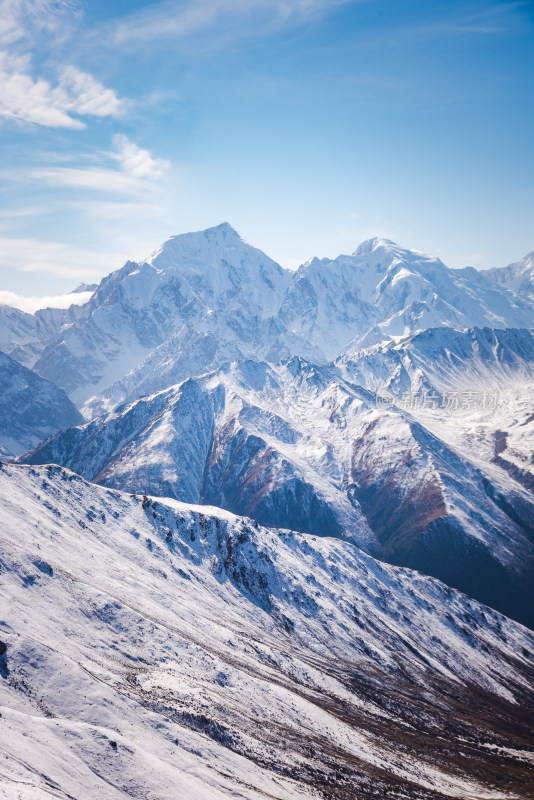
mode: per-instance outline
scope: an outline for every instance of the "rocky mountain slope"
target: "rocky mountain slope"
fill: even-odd
[[[447,409],[380,408],[373,393],[339,377],[335,370],[316,367],[297,357],[276,365],[244,361],[117,408],[111,415],[62,433],[20,458],[28,464],[58,463],[103,486],[170,497],[189,502],[216,505],[252,517],[262,524],[347,539],[392,563],[413,567],[439,578],[527,624],[534,625],[534,497],[525,482],[495,458],[496,452],[487,443],[510,419],[493,409],[458,412],[455,419]],[[475,427],[480,433],[479,454],[465,435]]]
[[[372,551],[377,545],[355,501],[343,491],[342,464],[337,462],[345,449],[344,421],[332,427],[330,418],[337,402],[349,405],[352,420],[372,403],[371,396],[340,387],[320,370],[296,358],[277,366],[248,361],[235,363],[205,377],[190,379],[172,388],[117,408],[111,415],[61,433],[22,457],[26,463],[56,463],[67,466],[89,480],[129,491],[140,491],[186,501],[221,506],[237,513],[248,514],[265,525],[284,526],[311,533],[348,537]],[[337,452],[325,439],[337,429]]]
[[[22,453],[61,430],[83,422],[83,418],[63,391],[0,351],[0,457],[12,457]]]
[[[97,487],[58,467],[18,467],[0,466],[1,530],[0,770],[4,798],[75,797],[79,800],[134,798],[211,800],[224,797],[340,800],[378,798],[422,800],[528,800],[534,791],[531,741],[534,677],[532,633],[429,577],[378,563],[347,542],[266,529],[223,511],[122,494]]]

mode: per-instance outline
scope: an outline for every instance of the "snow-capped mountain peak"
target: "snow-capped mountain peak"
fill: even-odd
[[[379,248],[389,249],[398,248],[399,246],[391,240],[383,237],[373,237],[366,240],[361,243],[352,254],[355,256],[363,256],[368,255]]]
[[[274,315],[277,311],[283,294],[290,282],[291,273],[283,268],[261,251],[246,243],[227,222],[204,231],[173,236],[139,265],[140,273],[147,272],[147,266],[174,280],[178,277],[189,282],[193,295],[211,309],[237,307],[242,314],[245,304],[263,319]]]
[[[214,259],[212,265],[219,261],[221,257],[221,252],[230,247],[247,246],[237,231],[228,222],[224,222],[219,225],[202,231],[173,235],[144,260],[149,263],[160,262],[174,266],[177,258],[191,257],[196,258],[209,255]]]

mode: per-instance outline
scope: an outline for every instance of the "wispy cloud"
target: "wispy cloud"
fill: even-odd
[[[0,237],[0,267],[25,273],[36,272],[44,272],[56,276],[77,279],[90,279],[101,275],[104,270],[117,266],[111,253],[89,251],[71,246],[67,243],[41,240],[33,238],[20,238]]]
[[[80,292],[60,295],[36,297],[26,297],[7,291],[0,291],[0,305],[9,306],[23,311],[30,314],[33,314],[40,309],[53,308],[63,309],[68,308],[72,305],[84,305],[90,298],[93,292]]]
[[[166,37],[184,37],[203,32],[217,25],[231,23],[234,35],[238,36],[248,32],[265,33],[268,28],[312,18],[318,15],[330,12],[338,6],[366,0],[186,0],[186,2],[174,0],[163,0],[163,2],[155,3],[123,18],[117,24],[113,32],[113,39],[119,43],[137,42]]]
[[[118,170],[100,167],[78,168],[57,167],[53,168],[37,168],[29,171],[27,175],[32,179],[42,181],[50,185],[84,189],[128,195],[141,193],[145,190],[150,189],[151,185],[149,181],[122,172]]]
[[[24,219],[28,217],[40,216],[44,214],[48,213],[48,209],[42,206],[31,205],[20,208],[1,208],[0,227],[6,225],[10,225],[15,221],[19,219]]]
[[[53,54],[55,44],[69,33],[71,19],[76,16],[77,4],[74,0],[0,0],[0,116],[52,128],[82,129],[87,126],[79,117],[89,116],[104,117],[116,117],[125,111],[126,102],[119,98],[114,90],[106,87],[91,74],[81,70],[69,63],[58,64],[55,70],[48,76],[37,74],[33,64],[32,55],[36,50]]]
[[[170,162],[164,159],[154,157],[149,150],[140,147],[123,134],[116,134],[113,138],[113,151],[101,153],[99,158],[112,159],[118,163],[118,168],[111,168],[103,166],[77,167],[40,167],[29,170],[25,175],[32,180],[38,180],[53,186],[59,186],[126,195],[139,195],[149,192],[156,187],[156,183],[170,168]],[[19,178],[16,174],[10,173],[12,178]]]
[[[428,43],[434,39],[470,36],[494,36],[517,24],[532,7],[532,0],[508,0],[504,2],[489,0],[487,2],[472,5],[466,4],[451,5],[450,11],[446,14],[434,15],[430,4],[429,6],[428,21],[419,24],[401,25],[383,29],[383,34],[376,36],[370,44],[384,46],[386,38],[396,45],[405,46],[408,41]]]
[[[49,33],[58,33],[60,29],[65,30],[66,21],[79,13],[79,4],[74,0],[0,0],[0,43],[6,46],[34,36],[42,32]]]

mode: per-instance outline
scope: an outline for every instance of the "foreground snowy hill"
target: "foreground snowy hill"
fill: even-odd
[[[0,467],[1,529],[0,779],[3,797],[42,800],[46,798],[194,800],[278,798],[433,800],[528,800],[534,789],[533,761],[529,750],[534,702],[534,642],[529,631],[434,580],[409,571],[380,564],[345,542],[265,529],[223,511],[127,495],[97,487],[58,467],[4,467]]]
[[[63,391],[0,351],[0,456],[16,456],[60,430],[82,422],[83,418]]]
[[[351,254],[332,259],[312,259],[293,274],[247,243],[226,223],[204,231],[172,237],[142,263],[130,262],[103,280],[88,303],[67,317],[47,320],[7,310],[0,314],[0,347],[5,339],[5,350],[49,380],[62,387],[89,418],[122,402],[163,389],[188,377],[218,368],[225,362],[245,358],[272,361],[297,354],[322,365],[348,351],[405,336],[430,327],[532,327],[534,316],[534,299],[521,296],[474,269],[452,270],[438,259],[406,249],[384,239],[370,239]]]
[[[461,411],[380,408],[373,393],[341,378],[335,371],[314,366],[297,357],[276,365],[244,361],[120,407],[105,418],[65,431],[20,458],[24,464],[59,463],[104,486],[219,506],[254,518],[262,524],[348,539],[369,552],[397,565],[414,567],[439,578],[528,625],[534,625],[534,499],[527,481],[519,479],[520,466],[507,469],[504,431],[512,429],[511,406],[498,413],[496,409]],[[527,452],[534,423],[520,413],[509,444],[515,453]],[[524,340],[520,338],[525,357],[519,361],[522,369],[533,372]],[[508,336],[508,354],[514,349],[514,336]],[[519,397],[530,397],[523,382]],[[490,333],[478,332],[482,341]]]

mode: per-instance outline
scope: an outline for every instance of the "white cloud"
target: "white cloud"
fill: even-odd
[[[170,162],[164,159],[154,158],[149,151],[140,147],[128,139],[128,137],[122,134],[116,134],[113,139],[115,150],[111,154],[119,163],[122,170],[127,174],[137,178],[144,178],[155,179],[163,176],[166,171],[170,168]]]
[[[81,280],[90,280],[99,276],[105,271],[116,267],[116,256],[107,252],[96,252],[73,247],[63,242],[46,241],[35,239],[0,237],[0,267],[25,273],[36,272],[42,272],[57,276]]]
[[[12,56],[3,52],[0,56],[0,116],[18,119],[48,127],[79,129],[86,128],[85,123],[70,115],[117,116],[123,111],[124,103],[113,90],[105,87],[91,75],[71,66],[64,68],[60,74],[56,87],[46,80],[32,77],[30,73],[30,62],[28,56]]]
[[[149,150],[141,148],[123,134],[118,134],[113,137],[114,151],[101,153],[100,157],[111,158],[118,162],[119,170],[101,166],[81,167],[42,167],[29,170],[25,175],[31,179],[42,181],[54,186],[77,188],[133,196],[147,193],[155,189],[155,181],[162,177],[171,166],[168,160],[153,157]],[[20,175],[7,172],[3,176],[20,179]]]
[[[80,292],[60,295],[37,297],[23,296],[7,291],[0,291],[0,305],[9,306],[23,311],[27,313],[32,314],[41,309],[50,308],[54,308],[63,309],[68,308],[72,305],[84,305],[90,298],[93,292]]]
[[[124,101],[118,98],[114,90],[105,87],[90,74],[83,72],[72,66],[67,66],[61,73],[58,87],[54,91],[54,98],[68,110],[81,115],[106,116],[117,116],[122,113],[124,106]]]
[[[36,49],[52,51],[57,41],[69,34],[71,20],[77,16],[77,0],[0,0],[0,116],[49,127],[73,129],[82,129],[87,126],[78,116],[119,116],[124,110],[125,102],[119,98],[114,90],[106,87],[89,74],[70,64],[58,69],[55,80],[52,81],[34,73],[29,53]]]

